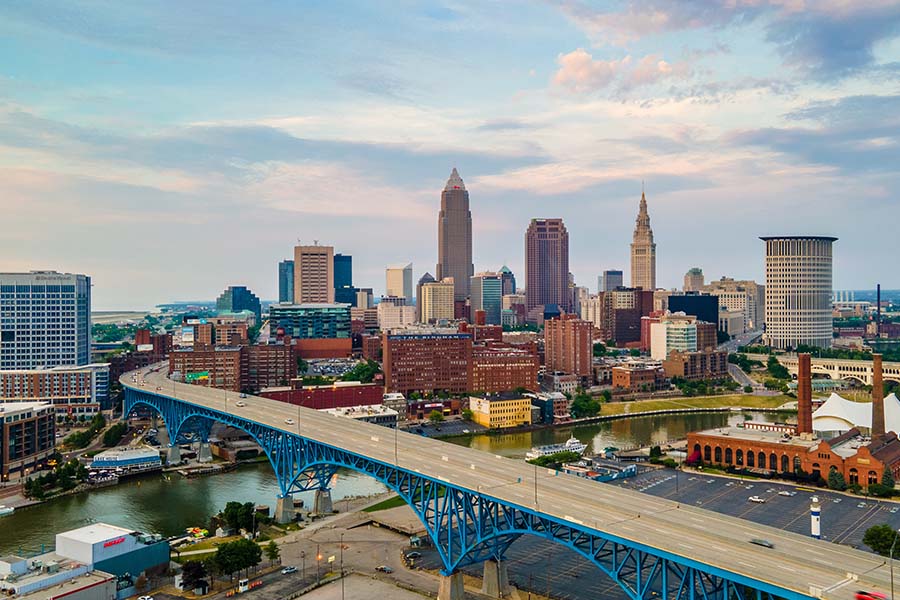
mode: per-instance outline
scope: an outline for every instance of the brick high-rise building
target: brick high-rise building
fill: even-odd
[[[540,362],[537,355],[525,350],[505,347],[476,346],[473,350],[471,363],[469,371],[469,390],[479,393],[493,393],[516,390],[522,388],[532,391],[538,391],[538,384],[537,377],[540,366]]]
[[[648,213],[646,197],[642,191],[638,214],[633,235],[633,241],[631,245],[631,287],[652,291],[656,289],[656,247]]]
[[[532,219],[526,232],[525,240],[526,250],[526,261],[525,270],[527,310],[538,306],[557,305],[561,311],[570,311],[569,276],[569,255],[568,232],[561,218]]]
[[[178,372],[182,381],[188,383],[238,392],[242,391],[242,351],[240,347],[218,348],[207,347],[200,349],[184,349],[173,351],[169,356],[169,373]]]
[[[545,338],[545,365],[549,371],[560,371],[584,378],[592,377],[593,335],[593,327],[591,323],[580,319],[574,315],[563,315],[559,318],[548,320],[545,324],[544,334]]]
[[[465,334],[414,334],[394,335],[385,333],[383,337],[382,349],[385,390],[390,393],[398,392],[407,395],[413,392],[425,392],[444,391],[455,394],[468,392],[468,371],[472,356],[472,336]]]
[[[470,278],[474,273],[474,266],[472,258],[472,221],[469,203],[469,195],[461,178],[454,167],[441,195],[441,206],[438,219],[438,259],[435,278],[439,281],[445,278],[454,278],[454,299],[463,302],[469,295]]]
[[[299,245],[294,248],[294,287],[293,304],[316,303],[335,303],[334,265],[334,252],[332,246],[307,246]]]

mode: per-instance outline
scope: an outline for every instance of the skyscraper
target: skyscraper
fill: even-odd
[[[27,273],[0,273],[0,369],[30,369],[63,366],[82,366],[90,363],[91,335],[91,279],[87,275],[62,273],[51,271],[34,271]]]
[[[405,299],[408,304],[412,304],[413,294],[412,273],[413,265],[410,263],[403,265],[391,266],[386,268],[386,279],[385,296],[391,296]]]
[[[631,246],[631,287],[635,288],[639,287],[651,291],[656,289],[656,247],[650,222],[645,195],[642,190],[642,194]]]
[[[294,287],[293,279],[294,277],[294,260],[284,260],[278,263],[278,287],[279,291],[278,300],[279,303],[291,303],[293,299]]]
[[[698,267],[693,267],[687,271],[684,277],[683,292],[696,292],[701,291],[704,286],[704,277],[702,269]]]
[[[764,341],[773,348],[784,349],[793,348],[800,344],[826,348],[832,346],[832,247],[837,238],[824,236],[773,236],[760,238],[766,243],[765,330]]]
[[[417,282],[415,294],[416,316],[416,321],[422,323],[422,290],[424,285],[435,281],[434,277],[430,273],[426,272]]]
[[[249,311],[254,313],[257,325],[261,323],[261,305],[258,297],[254,294],[245,286],[228,286],[218,298],[216,302],[216,308],[217,312],[229,312],[234,313],[244,311]]]
[[[417,304],[419,315],[419,320],[424,323],[430,323],[442,320],[452,320],[454,316],[454,282],[450,279],[446,279],[440,282],[433,281],[426,281],[421,284]]]
[[[477,310],[485,310],[485,323],[491,325],[501,325],[502,290],[503,282],[501,273],[478,273],[471,278],[470,293],[472,314]]]
[[[334,278],[335,302],[356,305],[356,290],[353,286],[352,279],[352,255],[335,254],[333,259],[334,269]]]
[[[441,195],[441,205],[438,221],[438,260],[435,277],[439,281],[449,277],[453,277],[455,286],[454,295],[456,301],[464,300],[469,296],[470,277],[475,273],[472,258],[472,223],[469,205],[469,196],[462,179],[454,167]]]
[[[512,271],[504,264],[498,272],[502,278],[503,295],[516,294],[516,280]]]
[[[525,267],[526,289],[526,304],[528,310],[541,305],[556,305],[562,310],[569,311],[569,279],[568,234],[561,218],[552,219],[532,219],[526,233],[526,263]]]
[[[334,255],[332,246],[307,246],[299,245],[294,248],[294,289],[293,300],[294,304],[319,303],[335,303],[334,267]]]
[[[623,272],[620,270],[605,270],[600,276],[598,280],[598,292],[605,292],[614,291],[616,288],[624,286],[624,281]]]

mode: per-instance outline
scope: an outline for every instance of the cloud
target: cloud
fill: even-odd
[[[639,87],[653,85],[667,79],[684,79],[690,76],[691,70],[687,62],[669,63],[656,54],[645,56],[635,61],[630,54],[621,59],[607,61],[596,59],[582,47],[568,53],[559,55],[557,59],[559,67],[553,79],[553,84],[579,94],[596,92],[611,87],[616,82],[618,90],[625,92]]]

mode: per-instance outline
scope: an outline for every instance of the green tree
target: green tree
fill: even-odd
[[[564,451],[557,453],[539,457],[526,461],[541,467],[555,467],[563,463],[579,461],[581,457],[581,455],[575,452],[569,451]]]
[[[610,402],[612,399],[612,394],[610,390],[604,390],[600,393],[603,398],[605,402]]]
[[[427,419],[433,424],[438,424],[444,421],[444,416],[440,411],[436,410],[432,410]]]
[[[842,473],[836,469],[833,469],[829,472],[827,482],[830,489],[841,491],[845,490],[847,486],[845,479]]]
[[[358,363],[349,371],[341,377],[341,381],[359,381],[363,383],[371,383],[377,374],[381,373],[381,368],[378,362],[370,360]]]
[[[636,348],[632,348],[629,353],[630,353],[630,356],[635,357],[640,357],[641,353],[640,349]]]
[[[297,355],[297,363],[298,373],[301,374],[306,373],[308,369],[308,363],[304,359]]]
[[[867,529],[863,538],[863,542],[874,552],[883,556],[889,556],[891,548],[895,541],[898,534],[890,525],[883,524],[873,526]]]
[[[779,362],[777,358],[774,355],[769,357],[767,364],[767,370],[773,378],[781,380],[790,380],[791,378],[790,374],[787,368]]]
[[[743,389],[744,392],[747,393],[751,393],[753,392],[753,388],[752,385],[745,385]]]
[[[895,481],[894,477],[890,468],[886,465],[884,469],[883,475],[881,483],[883,486],[891,490],[895,487]]]
[[[280,557],[280,550],[278,545],[277,545],[274,540],[268,543],[265,547],[264,552],[266,556],[269,560],[270,564],[274,564]]]
[[[596,342],[598,343],[593,344],[593,356],[598,357],[606,356],[608,351],[606,345],[600,342]]]
[[[658,459],[662,457],[662,452],[660,446],[655,445],[650,448],[649,454],[649,458],[654,459],[654,458]]]
[[[191,591],[200,586],[207,576],[207,568],[203,561],[195,560],[189,560],[182,564],[182,585],[185,590]]]
[[[570,409],[571,415],[575,418],[583,418],[596,416],[601,411],[601,404],[589,394],[581,392],[576,394]]]
[[[238,530],[243,529],[249,532],[253,527],[253,519],[255,511],[255,506],[252,502],[244,503],[229,501],[226,505],[222,512],[222,517],[228,527],[234,530]]]
[[[232,577],[234,573],[258,565],[262,559],[262,549],[254,542],[244,538],[220,545],[215,553],[217,570]]]
[[[472,410],[467,408],[462,410],[461,414],[464,420],[470,421],[474,418],[473,417],[474,414]]]

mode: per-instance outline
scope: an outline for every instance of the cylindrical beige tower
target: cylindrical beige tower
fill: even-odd
[[[794,348],[800,344],[826,348],[832,345],[832,244],[838,238],[822,236],[773,236],[760,238],[766,243],[765,331],[764,339],[768,345],[780,349]]]

